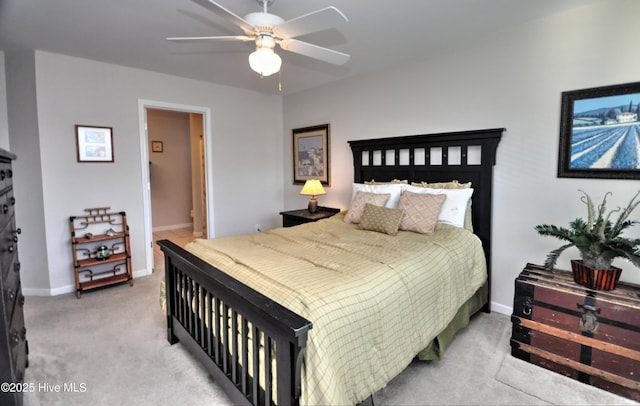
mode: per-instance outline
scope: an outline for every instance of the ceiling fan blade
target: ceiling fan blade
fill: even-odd
[[[229,41],[254,41],[255,39],[254,37],[246,36],[202,36],[198,37],[169,37],[165,39],[172,41],[194,41],[206,40]]]
[[[331,6],[303,15],[287,21],[274,27],[274,31],[276,35],[282,38],[291,38],[314,32],[320,31],[326,29],[333,28],[343,23],[348,21],[345,15],[335,7]]]
[[[343,65],[350,59],[350,55],[347,54],[294,39],[281,40],[280,44],[281,48],[288,51],[337,65]]]
[[[256,28],[251,24],[239,16],[215,2],[211,0],[191,0],[194,2],[222,17],[243,29],[244,32],[248,34],[256,32]]]

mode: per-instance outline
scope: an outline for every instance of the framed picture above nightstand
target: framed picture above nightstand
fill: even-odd
[[[316,213],[310,213],[308,209],[303,209],[288,211],[279,212],[283,219],[283,227],[290,227],[306,223],[313,222],[330,217],[340,212],[341,209],[318,206]]]

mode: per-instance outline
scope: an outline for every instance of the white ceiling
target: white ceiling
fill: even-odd
[[[306,35],[298,39],[350,54],[352,59],[343,66],[336,66],[284,51],[279,52],[283,59],[281,75],[282,91],[278,92],[278,74],[262,79],[250,69],[247,58],[254,45],[240,42],[174,43],[164,40],[169,36],[201,36],[242,34],[241,30],[226,20],[190,0],[0,0],[0,50],[36,49],[176,75],[274,94],[288,94],[359,74],[387,68],[410,60],[436,57],[452,48],[471,45],[491,34],[531,20],[604,0],[285,0],[275,0],[268,11],[287,20],[327,6],[335,6],[347,16],[349,22],[338,28]],[[240,16],[263,10],[256,0],[215,0],[220,4]]]

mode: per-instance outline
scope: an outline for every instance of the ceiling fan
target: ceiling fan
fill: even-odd
[[[349,20],[336,7],[330,6],[292,19],[287,21],[276,15],[268,13],[267,8],[275,0],[257,0],[263,7],[263,12],[255,12],[247,14],[243,19],[212,0],[192,0],[196,3],[221,16],[242,29],[246,35],[191,37],[169,37],[168,41],[192,41],[207,40],[230,41],[254,41],[257,49],[248,57],[251,68],[262,76],[269,76],[279,71],[281,66],[281,58],[275,51],[276,45],[285,50],[336,65],[343,65],[350,59],[350,55],[295,39],[298,36],[331,28]]]

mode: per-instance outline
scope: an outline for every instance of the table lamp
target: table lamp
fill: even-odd
[[[318,206],[316,196],[317,195],[327,194],[326,193],[320,181],[315,179],[308,179],[305,183],[300,193],[302,195],[310,195],[311,197],[308,204],[308,209],[310,213],[316,213]]]

